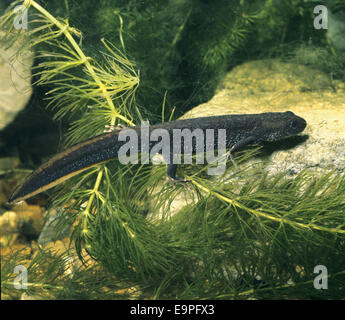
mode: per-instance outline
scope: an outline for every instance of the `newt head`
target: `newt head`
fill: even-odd
[[[305,129],[306,125],[306,120],[296,115],[290,111],[279,113],[272,113],[266,118],[262,121],[263,130],[265,133],[263,139],[265,141],[276,141],[282,139],[299,134]]]

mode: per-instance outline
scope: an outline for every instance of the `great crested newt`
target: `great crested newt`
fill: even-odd
[[[168,136],[172,137],[175,131],[187,129],[193,131],[197,129],[204,134],[211,129],[216,133],[213,138],[217,139],[217,131],[224,129],[226,140],[226,148],[232,153],[249,144],[255,144],[264,141],[275,141],[296,135],[304,130],[306,126],[306,121],[289,110],[285,112],[273,112],[257,114],[240,114],[216,116],[177,120],[149,126],[147,134],[149,135],[156,129],[164,129]],[[120,137],[121,133],[126,134],[126,130],[138,134],[138,145],[135,152],[139,153],[143,150],[142,137],[142,126],[136,126],[116,129],[79,143],[57,154],[34,171],[14,192],[8,201],[9,203],[24,200],[55,186],[60,183],[93,166],[111,159],[118,158],[120,149],[127,141]],[[177,164],[172,160],[175,152],[170,152],[170,159],[165,159],[167,163],[167,176],[172,180],[176,179]],[[159,142],[157,139],[148,141],[146,152],[152,152]],[[215,144],[210,144],[203,140],[203,151],[208,151]],[[198,151],[196,140],[192,139],[191,148],[192,152]],[[185,149],[182,145],[180,150],[183,155]]]

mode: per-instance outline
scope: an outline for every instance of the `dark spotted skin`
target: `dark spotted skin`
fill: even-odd
[[[302,118],[297,116],[288,110],[287,112],[278,112],[255,114],[238,114],[178,120],[155,125],[149,127],[150,132],[155,129],[160,128],[167,129],[171,138],[173,129],[200,129],[206,132],[206,129],[214,129],[216,134],[218,129],[226,129],[226,147],[233,153],[248,144],[259,143],[263,141],[276,141],[302,132],[306,126],[306,121]],[[99,163],[112,159],[117,158],[119,149],[125,142],[119,141],[118,137],[120,130],[127,130],[125,129],[116,129],[112,132],[100,135],[75,145],[56,155],[33,172],[22,185],[18,187],[10,198],[8,202],[15,202],[26,199],[32,196],[48,189],[90,167]],[[170,163],[167,169],[167,176],[172,179],[178,179],[175,177],[177,165]],[[140,142],[141,126],[129,128],[134,130],[138,133],[139,151],[140,149]],[[157,142],[150,142],[149,147],[149,151],[154,146]],[[195,141],[193,140],[193,153],[195,150]],[[207,145],[204,146],[205,151],[209,149]],[[183,154],[183,143],[182,141],[181,149]]]

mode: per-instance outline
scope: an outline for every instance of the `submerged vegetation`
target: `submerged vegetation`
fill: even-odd
[[[19,291],[13,288],[14,267],[20,263],[28,267],[29,281],[26,293],[41,298],[64,299],[82,299],[165,298],[176,299],[248,299],[345,298],[345,176],[336,172],[314,173],[305,171],[290,179],[284,173],[269,175],[259,166],[249,166],[246,160],[256,154],[257,149],[250,149],[235,156],[236,167],[230,162],[224,175],[213,180],[204,174],[206,167],[192,166],[179,168],[191,182],[187,185],[164,184],[165,169],[164,165],[140,165],[124,166],[115,160],[97,166],[53,189],[51,207],[64,209],[57,219],[56,233],[63,232],[66,226],[72,226],[71,243],[82,263],[69,273],[70,250],[59,255],[40,247],[33,258],[22,250],[2,258],[1,277],[2,293],[16,299]],[[149,114],[154,121],[161,115],[163,121],[175,116],[172,106],[176,104],[183,111],[180,99],[185,99],[188,91],[192,104],[208,98],[215,88],[216,81],[239,56],[246,41],[262,28],[260,17],[269,16],[273,19],[273,10],[279,10],[269,1],[258,1],[258,5],[247,5],[245,1],[173,1],[169,4],[176,12],[173,29],[165,19],[168,11],[159,12],[160,1],[148,1],[146,6],[139,1],[118,1],[115,9],[108,1],[92,15],[99,27],[93,36],[94,46],[82,46],[83,34],[69,23],[78,14],[85,15],[92,3],[87,1],[73,11],[65,0],[63,10],[71,14],[71,20],[58,18],[34,0],[15,2],[12,7],[22,3],[29,6],[30,29],[26,32],[14,30],[12,21],[15,15],[11,7],[0,22],[7,35],[2,41],[8,44],[20,36],[26,36],[27,47],[36,50],[35,84],[45,87],[50,106],[54,110],[56,118],[69,123],[70,127],[66,139],[68,145],[101,133],[107,125],[134,125]],[[286,12],[285,20],[271,20],[273,27],[286,28],[287,21],[296,15],[295,7],[299,8],[298,15],[308,14],[301,9],[311,5],[312,1],[288,1],[281,1],[292,10]],[[314,268],[319,265],[328,266],[328,290],[315,290],[314,285]],[[293,57],[307,64],[311,52],[301,46]],[[329,72],[339,68],[342,62],[340,56],[321,65]],[[182,197],[184,202],[173,215],[170,208],[171,202]],[[134,54],[133,47],[145,43],[147,55]],[[63,9],[53,1],[51,9],[58,13]],[[255,43],[267,44],[268,39],[262,37]],[[116,39],[107,36],[117,30]],[[325,48],[319,55],[331,55]],[[129,61],[129,54],[141,68]],[[187,73],[191,78],[182,80],[183,73]],[[323,43],[320,36],[314,45]],[[334,75],[340,78],[344,75],[339,72]],[[158,24],[162,29],[154,32]],[[286,30],[286,38],[292,35]]]

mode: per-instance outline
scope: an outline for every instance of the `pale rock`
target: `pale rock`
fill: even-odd
[[[16,240],[18,236],[18,226],[17,228],[19,218],[16,212],[11,211],[7,211],[0,216],[0,245],[1,247],[5,247],[13,244]]]
[[[19,40],[10,48],[6,48],[2,45],[0,45],[0,130],[1,130],[14,119],[18,112],[24,108],[29,100],[32,93],[31,80],[31,69],[33,62],[33,56],[32,52],[23,50],[20,54],[16,54],[23,44],[23,40]],[[0,39],[4,34],[0,32]]]

